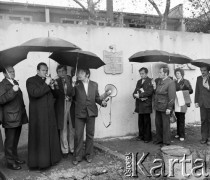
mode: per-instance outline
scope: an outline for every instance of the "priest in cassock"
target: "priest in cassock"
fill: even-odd
[[[28,164],[29,168],[33,168],[44,169],[49,167],[57,163],[61,160],[61,152],[59,140],[59,137],[55,115],[54,102],[55,101],[52,93],[53,81],[50,77],[46,77],[48,70],[48,66],[44,63],[39,63],[37,67],[37,75],[31,77],[27,80],[26,85],[30,101],[29,106],[29,127],[28,150]]]

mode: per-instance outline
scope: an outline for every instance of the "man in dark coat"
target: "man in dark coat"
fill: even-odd
[[[46,77],[48,70],[48,66],[44,63],[39,63],[37,67],[37,75],[32,77],[27,80],[26,85],[29,97],[30,102],[29,103],[29,127],[28,150],[28,164],[29,168],[36,168],[43,169],[51,166],[55,164],[60,161],[61,157],[61,153],[60,146],[59,137],[56,120],[54,104],[55,100],[52,93],[53,85],[53,81],[50,77]]]
[[[142,140],[146,143],[150,142],[152,137],[151,132],[151,120],[150,113],[152,113],[152,103],[153,87],[151,81],[151,79],[147,76],[148,72],[148,69],[144,67],[139,70],[139,71],[141,78],[137,83],[136,87],[134,91],[133,96],[136,100],[136,105],[135,112],[138,113],[138,119],[139,135],[137,138],[137,140]]]
[[[25,161],[19,159],[17,151],[18,144],[21,132],[22,126],[24,124],[28,123],[28,118],[26,112],[24,103],[23,98],[22,91],[20,90],[18,82],[14,80],[15,76],[15,71],[13,67],[7,67],[7,68],[3,70],[4,75],[5,77],[2,81],[0,87],[0,103],[2,107],[3,118],[2,121],[2,125],[5,129],[5,141],[4,143],[5,155],[7,162],[7,166],[8,168],[13,170],[17,170],[21,169],[21,164],[25,164]]]
[[[83,154],[82,149],[83,151],[83,142],[84,128],[86,124],[86,134],[85,153],[85,157],[88,163],[92,163],[93,153],[93,142],[95,127],[95,119],[98,115],[98,108],[96,104],[97,103],[102,106],[106,106],[106,102],[101,100],[98,91],[98,85],[97,83],[90,80],[89,81],[90,74],[90,70],[88,69],[79,69],[77,74],[78,80],[76,83],[74,90],[75,90],[75,98],[74,96],[75,102],[75,150],[74,154],[75,158],[73,162],[74,165],[76,165],[81,161],[82,161]],[[75,82],[75,76],[72,81]]]
[[[201,123],[201,134],[202,138],[200,142],[202,144],[208,143],[206,144],[209,145],[210,145],[210,80],[209,67],[202,67],[200,68],[202,75],[202,76],[197,77],[196,87],[195,92],[195,106],[196,108],[200,107]]]
[[[157,81],[159,83],[156,85],[154,106],[156,111],[155,121],[156,129],[156,140],[155,144],[159,144],[163,143],[165,145],[170,145],[170,115],[173,109],[174,104],[175,100],[176,92],[175,82],[169,77],[169,68],[167,67],[161,67],[159,73],[161,80]]]
[[[1,128],[0,130],[0,154],[3,153],[4,149],[3,144],[3,140],[1,132]],[[0,106],[0,126],[2,123],[3,117],[3,113],[2,106]],[[1,90],[1,86],[0,88]]]
[[[56,96],[55,111],[56,109],[56,116],[59,132],[60,130],[60,136],[61,150],[63,154],[63,156],[65,159],[68,155],[68,153],[73,153],[74,151],[74,130],[72,121],[70,113],[70,111],[72,100],[73,90],[72,81],[71,77],[67,75],[67,67],[63,65],[58,65],[57,69],[56,70],[59,78],[57,79],[56,80],[56,86],[54,95]]]

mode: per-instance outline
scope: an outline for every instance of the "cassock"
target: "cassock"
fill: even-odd
[[[27,80],[26,85],[29,97],[29,127],[28,150],[28,164],[29,168],[46,168],[60,161],[61,157],[61,152],[60,147],[59,136],[57,128],[55,113],[54,106],[54,99],[51,88],[45,83],[45,79],[43,79],[37,75],[32,77]]]

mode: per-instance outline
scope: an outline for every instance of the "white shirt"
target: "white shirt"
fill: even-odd
[[[83,84],[85,89],[86,95],[88,95],[88,88],[89,80],[86,81],[88,82],[84,82],[82,81]]]
[[[12,79],[7,78],[8,81],[13,85],[15,85]]]
[[[183,79],[181,78],[177,80],[178,83]]]

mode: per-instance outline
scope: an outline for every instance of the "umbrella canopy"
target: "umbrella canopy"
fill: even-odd
[[[83,68],[89,68],[96,69],[104,65],[106,64],[97,56],[97,55],[93,53],[88,51],[76,50],[71,50],[73,51],[69,51],[55,52],[53,53],[48,57],[54,60],[60,64],[66,65],[74,67]]]
[[[28,41],[20,45],[21,46],[26,48],[30,50],[31,51],[51,52],[59,51],[64,50],[69,50],[80,49],[79,47],[73,44],[72,43],[62,39],[53,37],[44,37],[40,38],[35,38]]]
[[[206,66],[210,68],[210,59],[199,59],[192,61],[191,64],[198,67],[202,67]]]
[[[48,52],[53,52],[65,50],[69,50],[80,49],[79,47],[65,40],[59,38],[49,37],[45,37],[43,38],[38,38],[32,39],[18,46],[17,46],[0,51],[0,71],[2,71],[2,67],[3,68],[7,66],[13,66],[20,62],[21,61],[27,58],[28,51],[29,52],[33,51]]]
[[[130,62],[138,62],[142,63],[149,62],[161,62],[173,64],[184,64],[189,63],[193,60],[192,59],[186,56],[178,54],[173,53],[169,53],[165,51],[157,50],[147,50],[145,51],[141,51],[136,53],[132,55],[129,59]]]

